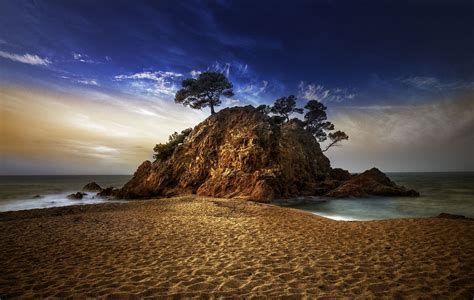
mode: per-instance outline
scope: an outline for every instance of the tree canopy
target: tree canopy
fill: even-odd
[[[328,150],[331,147],[344,140],[348,140],[349,137],[348,136],[345,132],[341,131],[337,130],[339,131],[332,132],[328,134],[328,136],[331,141],[322,152],[324,152]]]
[[[296,98],[293,94],[289,96],[280,98],[275,101],[274,105],[270,108],[271,113],[284,117],[287,122],[289,121],[289,116],[293,113],[303,113],[303,109],[301,108],[296,108]]]
[[[334,130],[334,126],[331,122],[327,121],[327,115],[326,111],[327,107],[319,101],[315,100],[310,100],[304,107],[307,111],[304,116],[305,123],[306,125],[306,129],[314,135],[318,142],[324,142],[327,138],[327,131]]]
[[[199,75],[197,79],[193,78],[189,78],[182,81],[182,88],[178,90],[175,96],[175,102],[180,103],[186,106],[190,106],[191,108],[198,109],[209,106],[211,110],[211,114],[215,113],[214,107],[221,104],[220,96],[232,97],[234,95],[232,83],[221,73],[215,72],[204,72]]]

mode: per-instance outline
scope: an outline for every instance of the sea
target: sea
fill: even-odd
[[[462,215],[474,218],[474,172],[464,172],[460,173],[448,172],[441,173],[386,173],[390,178],[398,184],[420,191],[421,197],[370,197],[364,198],[330,199],[318,198],[313,201],[308,201],[302,204],[293,205],[292,207],[308,211],[318,215],[336,220],[375,220],[399,218],[428,217],[436,216],[441,212]],[[76,176],[0,176],[0,211],[11,211],[72,205],[83,205],[114,201],[97,197],[93,193],[89,193],[81,200],[68,199],[67,195],[81,190],[85,184],[94,181],[103,187],[121,187],[130,179],[131,175],[80,175]]]

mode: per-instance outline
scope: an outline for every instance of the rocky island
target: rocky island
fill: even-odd
[[[296,118],[281,124],[252,106],[227,108],[212,115],[192,129],[180,144],[176,145],[168,157],[151,162],[146,160],[138,168],[133,177],[124,187],[113,192],[116,197],[131,199],[159,197],[167,197],[190,194],[213,197],[228,198],[236,198],[261,202],[270,202],[274,199],[307,196],[345,197],[374,195],[391,196],[418,196],[417,192],[397,185],[376,168],[357,175],[351,175],[348,171],[332,168],[329,160],[324,154],[319,144],[311,133],[303,127],[303,123]]]

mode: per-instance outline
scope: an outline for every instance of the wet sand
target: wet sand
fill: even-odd
[[[293,209],[242,201],[204,198],[182,197],[170,199],[103,204],[0,213],[0,298],[25,297],[93,297],[116,296],[126,298],[161,297],[240,297],[249,298],[253,296],[303,298],[443,298],[472,299],[474,295],[474,221],[429,218],[355,222],[334,221]]]

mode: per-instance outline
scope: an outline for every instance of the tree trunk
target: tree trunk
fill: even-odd
[[[215,114],[214,106],[212,102],[210,104],[211,111],[211,115]]]

